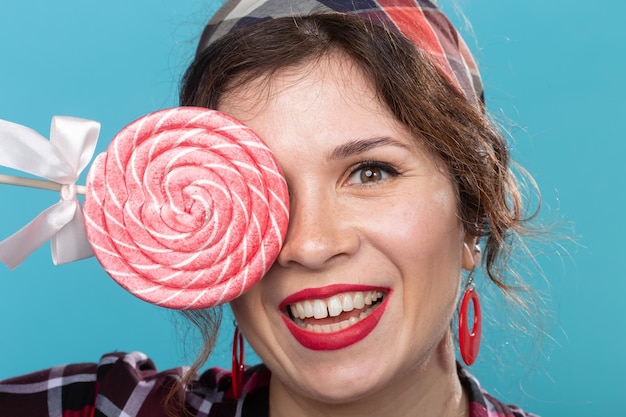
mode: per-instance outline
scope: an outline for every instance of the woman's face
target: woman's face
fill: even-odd
[[[281,253],[268,274],[248,292],[230,304],[246,339],[273,372],[272,388],[331,403],[358,399],[431,371],[437,364],[436,357],[444,351],[450,354],[449,329],[459,290],[461,269],[473,267],[473,258],[463,243],[471,244],[471,237],[465,235],[457,214],[457,200],[452,182],[437,161],[417,145],[415,140],[378,100],[362,73],[341,56],[332,56],[316,63],[276,74],[270,80],[241,86],[222,101],[218,109],[246,123],[266,141],[281,165],[289,187],[291,208],[289,228]]]

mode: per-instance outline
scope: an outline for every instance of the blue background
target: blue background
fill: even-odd
[[[540,291],[546,303],[532,315],[527,336],[514,330],[503,318],[516,315],[485,295],[488,319],[483,350],[473,371],[491,393],[545,416],[622,415],[626,384],[626,319],[625,310],[626,278],[618,259],[625,258],[626,139],[622,125],[626,120],[626,37],[621,30],[626,2],[599,0],[584,8],[569,1],[522,1],[484,0],[458,4],[474,27],[472,32],[450,5],[444,5],[462,29],[479,62],[487,89],[489,110],[511,134],[514,156],[534,175],[543,193],[543,211],[539,221],[555,225],[554,232],[575,238],[553,238],[552,244],[535,245],[537,265],[522,259],[519,272]],[[177,104],[177,85],[206,20],[222,1],[180,0],[106,0],[0,1],[0,118],[29,126],[47,137],[52,115],[68,115],[98,120],[102,123],[98,152],[103,151],[112,135],[142,114]],[[195,356],[194,335],[170,312],[144,303],[127,294],[105,275],[94,258],[58,267],[52,265],[47,243],[13,272],[0,264],[0,379],[67,362],[96,361],[103,352],[141,350],[150,355],[161,369],[187,363]],[[8,236],[58,199],[55,193],[1,185],[0,190],[0,240]],[[228,318],[210,365],[228,366],[231,326]]]

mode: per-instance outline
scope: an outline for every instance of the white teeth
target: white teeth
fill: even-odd
[[[337,317],[343,312],[349,312],[355,309],[361,310],[368,306],[373,305],[378,300],[383,297],[383,292],[379,290],[375,291],[360,291],[338,294],[331,297],[325,300],[320,299],[310,300],[306,300],[294,303],[289,306],[291,314],[294,318],[303,320],[309,318],[322,319],[328,317]],[[347,325],[351,324],[350,320],[345,320]]]
[[[365,308],[364,307],[365,305],[363,293],[359,292],[357,292],[354,297],[353,302],[354,308],[359,309]]]
[[[309,317],[313,317],[314,315],[313,305],[311,301],[307,300],[303,302],[304,317],[299,317],[303,319]],[[295,303],[298,304],[300,303]]]
[[[342,303],[339,298],[338,296],[332,296],[328,301],[328,312],[331,317],[335,317],[340,315],[342,313],[343,309]],[[344,298],[348,298],[350,297],[346,297]]]
[[[342,309],[347,312],[352,311],[354,308],[352,297],[346,296],[343,297]]]
[[[372,303],[372,295],[371,293],[367,293],[364,298],[364,303],[367,305],[371,305]]]
[[[313,305],[314,316],[316,319],[320,319],[325,318],[328,316],[328,310],[325,302],[321,300],[314,300]]]
[[[348,319],[336,323],[326,324],[316,324],[306,323],[302,320],[298,319],[295,320],[295,323],[311,332],[320,333],[331,333],[340,331],[353,325],[366,318],[374,311],[375,307],[369,307],[361,312],[357,318],[353,316]]]
[[[303,303],[296,303],[296,313],[298,314],[294,314],[295,317],[299,317],[302,318],[306,317],[305,309]]]

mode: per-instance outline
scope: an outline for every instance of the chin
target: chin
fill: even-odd
[[[382,387],[388,385],[389,376],[377,364],[373,369],[368,369],[366,360],[360,366],[354,365],[351,369],[342,367],[341,362],[329,368],[319,367],[315,370],[309,370],[302,374],[307,376],[300,383],[292,382],[287,384],[288,389],[294,389],[299,391],[305,396],[319,402],[331,404],[348,404],[368,397],[380,391]]]
[[[371,395],[379,389],[379,385],[375,382],[368,384],[361,381],[356,384],[354,380],[346,383],[334,385],[312,386],[308,386],[307,389],[306,395],[317,401],[328,404],[349,404],[367,397]]]

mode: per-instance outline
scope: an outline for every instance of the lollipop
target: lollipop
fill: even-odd
[[[267,146],[248,128],[237,121],[217,111],[190,107],[158,111],[139,119],[122,130],[112,141],[107,151],[97,157],[88,175],[84,209],[86,231],[94,253],[106,271],[123,287],[138,297],[151,303],[177,309],[205,308],[226,302],[240,295],[261,278],[278,255],[286,230],[288,217],[287,188],[277,163]]]
[[[245,125],[222,113],[204,108],[181,107],[158,111],[143,117],[130,124],[115,136],[107,151],[97,156],[88,173],[83,212],[86,235],[92,250],[107,273],[124,288],[136,296],[150,303],[174,309],[194,309],[211,307],[232,300],[243,293],[261,278],[276,259],[286,233],[289,213],[287,187],[276,160],[261,139]],[[76,200],[74,195],[64,197],[65,185],[61,189],[62,199]]]

